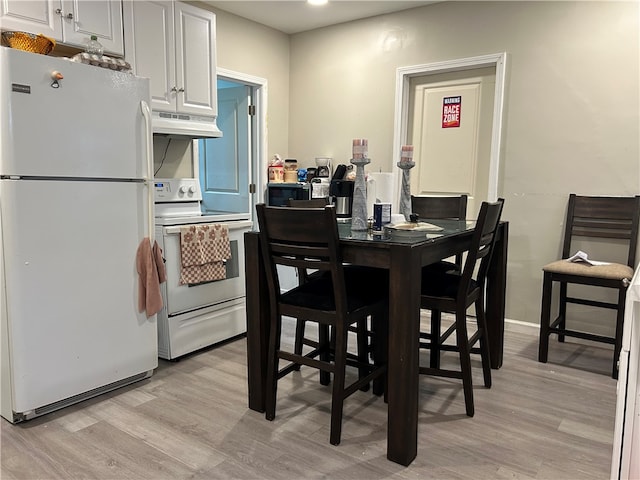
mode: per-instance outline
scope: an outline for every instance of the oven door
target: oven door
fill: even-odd
[[[251,229],[252,221],[239,221],[235,222],[225,222],[229,229],[232,258],[226,261],[226,279],[194,285],[179,285],[181,263],[180,244],[180,226],[162,226],[162,245],[164,257],[166,261],[167,280],[166,285],[166,309],[169,317],[179,314],[213,306],[245,296],[244,263],[244,233]]]

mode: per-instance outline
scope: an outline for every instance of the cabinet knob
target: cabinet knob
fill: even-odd
[[[177,92],[177,88],[175,86],[171,88],[171,92]]]
[[[179,90],[178,88],[178,92],[183,92],[186,90],[184,88],[180,88]]]
[[[55,11],[55,13],[62,17],[63,16],[64,16],[63,12],[61,8],[57,8]],[[75,17],[73,17],[73,13],[68,13],[66,16],[67,19],[71,20]]]

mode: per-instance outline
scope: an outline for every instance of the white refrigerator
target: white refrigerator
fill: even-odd
[[[625,306],[625,315],[621,350],[619,360],[619,374],[617,386],[616,418],[615,423],[611,475],[612,480],[640,479],[640,267],[638,267],[628,288]]]
[[[20,422],[150,376],[157,365],[157,328],[155,316],[149,318],[137,309],[136,251],[141,241],[153,234],[152,159],[148,80],[133,75],[51,57],[0,47],[0,302],[1,327],[0,334],[1,415],[10,422]]]

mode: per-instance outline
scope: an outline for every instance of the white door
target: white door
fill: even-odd
[[[249,193],[251,153],[251,118],[249,114],[250,96],[251,92],[249,86],[225,80],[218,80],[218,126],[224,135],[220,138],[201,140],[199,147],[199,173],[203,198],[202,206],[205,213],[250,213],[250,197]]]
[[[468,195],[469,201],[467,212],[468,218],[476,218],[480,203],[488,198],[488,191],[495,82],[495,67],[413,77],[410,82],[410,103],[408,137],[414,146],[414,159],[417,165],[411,172],[411,190],[413,195]]]
[[[225,222],[229,230],[229,238],[232,257],[226,262],[226,278],[222,280],[207,282],[195,285],[183,285],[179,283],[181,272],[180,227],[172,226],[163,228],[163,255],[166,260],[167,281],[166,288],[166,307],[168,315],[171,316],[217,305],[245,297],[244,262],[244,234],[251,228],[251,221],[239,221],[237,222]]]
[[[128,1],[123,2],[126,43],[127,47],[125,59],[131,64],[135,74],[150,79],[151,109],[174,112],[176,108],[176,93],[175,70],[176,69],[173,3],[168,1]]]
[[[69,177],[141,178],[147,175],[147,167],[144,161],[146,132],[140,101],[148,99],[148,80],[135,77],[127,73],[98,68],[90,68],[85,65],[53,57],[33,54],[12,49],[0,49],[1,68],[11,86],[0,91],[1,111],[6,115],[3,121],[12,128],[3,128],[0,133],[2,154],[0,166],[2,175],[19,175]],[[60,71],[64,76],[58,88],[52,86],[51,71]],[[43,207],[47,204],[46,197],[42,197]]]
[[[60,0],[33,0],[29,1],[19,0],[6,0],[0,2],[0,24],[3,30],[13,30],[40,33],[58,40],[62,40],[62,26],[61,15],[56,13],[56,9],[62,8]]]
[[[136,269],[136,252],[140,241],[147,235],[148,215],[145,184],[121,182],[94,182],[2,179],[1,213],[6,282],[6,308],[10,338],[14,393],[14,411],[25,412],[154,369],[157,365],[157,336],[155,316],[149,319],[137,310],[138,276]]]
[[[177,96],[177,111],[183,113],[189,113],[198,115],[215,116],[217,103],[216,80],[216,58],[215,41],[216,35],[215,14],[209,11],[177,2],[175,8],[176,76]]]
[[[8,71],[8,79],[16,88],[5,88],[0,94],[3,114],[11,128],[4,131],[0,148],[2,152],[1,174],[6,175],[29,175],[59,177],[141,178],[146,175],[146,163],[140,160],[145,156],[145,126],[139,101],[148,98],[148,81],[123,72],[88,67],[82,64],[44,55],[36,55],[12,49],[1,49],[2,70]],[[64,75],[58,88],[53,87],[50,74],[55,69]],[[46,206],[46,197],[40,197]]]
[[[124,54],[123,29],[121,2],[112,0],[94,0],[86,1],[62,0],[62,7],[63,36],[64,42],[82,46],[90,40],[91,35],[96,35],[103,46],[106,54],[110,53],[120,55]]]

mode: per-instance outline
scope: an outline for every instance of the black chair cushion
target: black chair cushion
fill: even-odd
[[[458,292],[461,276],[459,273],[438,272],[434,268],[435,272],[423,269],[421,285],[421,295],[439,297],[445,297],[455,299]],[[472,290],[478,287],[476,281],[472,279],[470,283],[470,289]]]
[[[389,283],[387,270],[381,269],[345,266],[344,271],[348,302],[347,308],[350,312],[367,305],[374,303],[387,296]],[[328,272],[317,272],[311,275],[308,282],[292,289],[282,295],[281,301],[286,304],[333,312],[336,308],[331,277]]]
[[[422,269],[423,278],[426,275],[442,275],[448,273],[459,273],[460,267],[452,262],[440,261],[435,263],[424,266]]]

